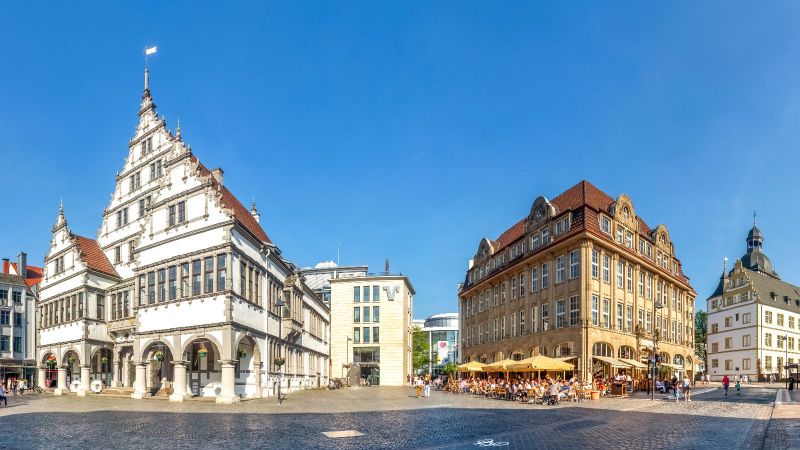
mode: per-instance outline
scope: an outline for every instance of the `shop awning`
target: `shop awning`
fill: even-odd
[[[569,361],[575,359],[577,359],[577,357],[577,356],[575,355],[571,356],[555,358],[560,361],[565,361],[563,362]]]
[[[593,356],[593,358],[600,361],[608,364],[612,367],[621,368],[628,368],[632,367],[632,364],[628,364],[624,362],[614,358],[601,356]]]
[[[632,366],[636,368],[645,369],[649,366],[648,365],[635,360],[623,358],[619,358],[619,360]]]

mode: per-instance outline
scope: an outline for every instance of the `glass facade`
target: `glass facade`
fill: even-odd
[[[430,347],[430,358],[429,371],[432,377],[438,377],[441,373],[443,366],[450,363],[460,364],[460,358],[458,345],[459,343],[458,324],[459,322],[457,314],[438,314],[425,319],[423,330],[428,335]]]

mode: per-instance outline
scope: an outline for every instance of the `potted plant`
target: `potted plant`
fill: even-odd
[[[240,349],[238,353],[239,358],[241,359],[247,357],[247,351],[243,349]]]
[[[71,355],[68,359],[68,362],[71,364],[75,363],[77,361],[77,357],[75,355]]]
[[[55,366],[57,363],[57,359],[54,355],[50,354],[52,355],[48,355],[47,360],[47,364],[51,366]]]
[[[105,363],[104,364],[108,362],[108,357],[104,356],[102,357],[101,358],[101,363]]]
[[[204,358],[207,356],[208,352],[207,348],[203,345],[205,344],[201,344],[198,350],[197,354],[200,358]]]
[[[280,368],[281,366],[285,364],[285,359],[282,357],[276,357],[273,361],[274,364]]]
[[[158,350],[159,351],[154,352],[153,356],[153,360],[158,361],[160,362],[164,360],[164,354],[162,351]]]

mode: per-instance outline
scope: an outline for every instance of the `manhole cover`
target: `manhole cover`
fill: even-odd
[[[329,438],[339,438],[356,437],[361,436],[364,434],[355,430],[342,430],[340,431],[331,431],[323,432],[324,435]]]

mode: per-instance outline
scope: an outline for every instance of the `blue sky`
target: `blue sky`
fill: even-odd
[[[145,45],[159,45],[151,66],[151,87],[157,105],[171,127],[181,118],[183,136],[206,165],[224,167],[227,185],[247,204],[255,196],[266,231],[288,257],[303,267],[334,258],[341,241],[341,264],[367,264],[379,271],[388,255],[393,269],[410,275],[417,290],[416,317],[456,310],[456,288],[482,236],[495,237],[526,214],[537,195],[554,196],[585,178],[613,196],[630,194],[637,211],[651,226],[665,222],[701,301],[712,291],[722,270],[722,257],[741,257],[754,208],[765,237],[765,249],[784,279],[800,284],[796,233],[800,131],[800,5],[795,3],[693,2],[558,2],[331,2],[221,3],[181,2],[16,3],[4,5],[0,60],[0,166],[3,174],[4,206],[0,219],[0,254],[11,256],[24,249],[36,264],[43,260],[61,196],[73,231],[94,236],[137,121]]]

